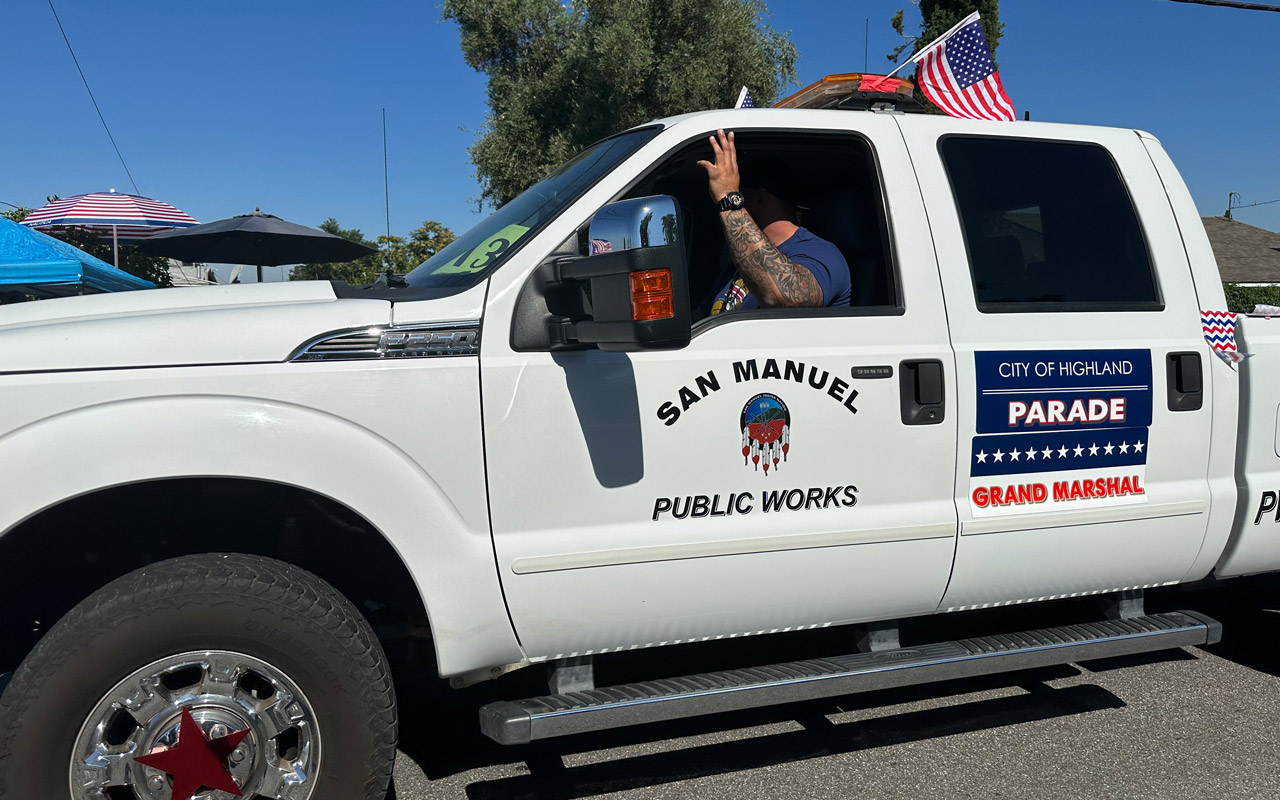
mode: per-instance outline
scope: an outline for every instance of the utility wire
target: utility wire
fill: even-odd
[[[1231,210],[1234,210],[1244,208],[1248,208],[1280,202],[1280,199],[1260,202],[1246,203],[1244,204],[1231,206]]]
[[[1176,2],[1250,10],[1280,12],[1280,6],[1272,4],[1267,4],[1251,2],[1243,2],[1240,0],[1170,0]]]
[[[133,186],[135,194],[141,194],[134,179],[108,126],[89,85],[80,65],[54,6],[52,0],[47,1],[57,24],[92,102],[120,161]]]

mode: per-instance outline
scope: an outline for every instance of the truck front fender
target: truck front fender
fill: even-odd
[[[313,409],[273,400],[219,395],[186,395],[115,401],[83,407],[41,419],[0,437],[0,475],[6,476],[5,501],[0,508],[0,531],[7,532],[27,519],[72,498],[121,485],[174,478],[224,477],[260,480],[299,487],[339,502],[361,516],[387,539],[412,575],[430,620],[440,672],[443,677],[523,659],[510,622],[496,574],[489,530],[468,526],[439,485],[418,463],[387,439],[351,421]]]

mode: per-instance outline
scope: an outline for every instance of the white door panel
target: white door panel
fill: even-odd
[[[957,529],[954,502],[956,424],[950,405],[956,387],[937,267],[919,192],[897,128],[888,117],[862,114],[799,114],[785,118],[830,128],[844,122],[869,138],[876,152],[895,229],[922,233],[894,239],[894,255],[905,312],[880,316],[729,317],[698,328],[689,347],[671,352],[608,353],[593,350],[541,353],[513,352],[505,332],[519,288],[538,259],[506,266],[492,280],[481,354],[487,465],[497,563],[514,624],[529,657],[538,658],[932,612],[942,597],[952,563]],[[900,414],[899,367],[904,359],[937,359],[944,369],[947,417],[938,424],[904,425]],[[654,140],[671,149],[706,131],[684,127]],[[892,378],[854,378],[852,367],[893,367]],[[771,446],[753,451],[743,431],[744,421]],[[569,211],[585,221],[601,202]],[[778,114],[751,116],[776,126]]]
[[[1162,310],[1083,310],[1048,313],[1043,309],[997,313],[979,311],[955,194],[940,155],[940,137],[968,127],[959,121],[912,120],[902,128],[916,161],[937,246],[958,373],[957,415],[960,426],[955,499],[961,524],[955,571],[942,608],[952,609],[1175,582],[1185,577],[1204,539],[1209,497],[1205,474],[1210,437],[1211,385],[1204,388],[1204,409],[1172,412],[1167,401],[1166,358],[1170,353],[1205,350],[1188,262],[1162,185],[1136,134],[1127,131],[1039,125],[1030,137],[1016,125],[973,124],[973,135],[1013,132],[1021,139],[1042,138],[1052,142],[1100,143],[1120,165],[1157,278]],[[1017,364],[1027,364],[1032,376],[1019,375]],[[1095,257],[1104,263],[1110,254],[1099,250]],[[991,422],[1003,415],[1003,430]],[[1122,402],[1118,416],[1110,403]],[[1029,466],[1028,450],[1038,459]]]

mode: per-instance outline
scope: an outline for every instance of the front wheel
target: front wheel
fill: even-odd
[[[0,797],[136,800],[223,800],[235,797],[289,800],[376,800],[385,796],[395,751],[396,715],[391,677],[380,645],[356,608],[324,581],[296,567],[268,558],[232,554],[190,556],[154,564],[118,579],[81,602],[46,635],[18,669],[0,701]]]

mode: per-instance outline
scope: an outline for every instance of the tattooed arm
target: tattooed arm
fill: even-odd
[[[824,305],[823,290],[811,271],[804,266],[793,262],[780,252],[746,209],[739,209],[719,213],[732,259],[746,285],[762,308],[779,307],[814,307]],[[740,183],[733,133],[720,130],[709,139],[716,159],[713,163],[705,160],[697,162],[708,172],[710,197],[717,202],[728,193],[738,191]]]
[[[808,267],[792,262],[766,237],[744,208],[720,213],[722,223],[732,259],[747,286],[756,297],[761,308],[778,307],[819,307],[824,305],[823,290]]]

